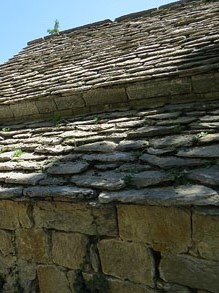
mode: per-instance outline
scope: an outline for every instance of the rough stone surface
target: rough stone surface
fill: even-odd
[[[9,256],[7,255],[13,254],[15,253],[14,248],[12,242],[13,244],[13,237],[11,233],[1,230],[0,231],[0,254],[4,256]]]
[[[49,245],[48,236],[43,230],[37,229],[19,229],[16,231],[17,247],[17,252],[19,257],[26,260],[32,260],[39,263],[44,263],[48,262],[50,258],[49,255]]]
[[[194,166],[198,166],[204,163],[204,162],[198,159],[185,159],[172,156],[160,157],[154,155],[144,154],[139,158],[144,162],[146,162],[164,169],[167,169],[175,167]]]
[[[192,172],[188,172],[187,176],[188,178],[193,180],[198,181],[203,184],[215,186],[219,185],[219,168],[199,168],[201,169],[197,169],[190,171]]]
[[[200,259],[187,255],[181,255],[169,254],[163,256],[161,260],[160,268],[161,276],[164,280],[168,282],[180,284],[193,288],[197,288],[206,290],[212,292],[218,292],[219,288],[218,278],[219,272],[219,267],[218,263],[211,261]]]
[[[132,292],[141,293],[155,293],[156,291],[145,286],[141,285],[137,285],[128,281],[123,281],[116,279],[107,279],[111,293],[125,293],[123,292],[130,293],[134,293]]]
[[[1,200],[0,203],[0,228],[3,229],[9,230],[13,230],[20,227],[27,228],[31,227],[32,225],[31,219],[29,218],[28,211],[28,205],[24,203],[19,203],[7,200]]]
[[[14,183],[28,185],[36,185],[38,182],[46,177],[46,175],[41,173],[31,173],[27,174],[23,173],[9,173],[5,180],[6,183]]]
[[[189,212],[182,209],[169,207],[167,208],[163,207],[130,205],[126,206],[119,205],[117,207],[118,211],[119,229],[120,236],[123,240],[134,241],[150,244],[156,251],[169,251],[186,252],[191,245],[191,221]]]
[[[45,266],[39,266],[37,270],[37,275],[39,280],[39,284],[40,292],[45,293],[61,293],[59,292],[71,293],[70,287],[67,279],[65,271],[62,270],[55,266],[51,265],[47,265]]]
[[[57,197],[76,198],[81,198],[79,199],[87,198],[91,198],[95,197],[95,193],[92,189],[75,187],[76,186],[59,186],[53,185],[55,186],[40,186],[30,187],[24,188],[23,195],[29,197],[42,197],[40,198],[49,197]]]
[[[154,205],[161,206],[177,206],[198,205],[196,206],[212,205],[219,206],[219,196],[217,192],[210,188],[200,185],[183,185],[176,188],[171,187],[155,188],[150,188],[138,190],[131,189],[127,191],[113,192],[100,192],[99,199],[101,203],[119,202],[128,203],[134,203]]]
[[[17,187],[5,188],[0,186],[0,198],[3,199],[9,198],[20,197],[23,193],[23,187]]]
[[[193,215],[193,239],[195,246],[195,251],[203,258],[209,259],[215,261],[219,261],[219,244],[218,246],[219,240],[219,213],[218,209],[210,208],[212,209],[204,209],[200,208],[196,209]]]
[[[129,132],[128,137],[129,138],[135,138],[154,137],[152,136],[167,134],[177,132],[178,129],[177,126],[148,126],[146,127],[139,128],[135,131]]]
[[[114,172],[107,171],[103,173],[92,172],[88,172],[80,175],[76,175],[71,178],[71,182],[76,184],[77,186],[81,186],[94,188],[110,190],[118,190],[122,189],[125,185],[124,181],[122,178],[126,175],[118,174],[114,173]]]
[[[91,235],[96,233],[96,229],[95,224],[93,221],[92,213],[90,208],[84,205],[80,204],[72,204],[56,202],[57,203],[47,202],[42,202],[37,203],[34,209],[33,213],[36,227],[50,229],[55,229],[63,231],[71,232],[79,232],[87,234],[91,234]]]
[[[72,204],[56,202],[55,203],[47,202],[42,202],[37,203],[34,209],[33,213],[36,227],[50,229],[54,229],[69,232],[79,232],[84,234],[93,235],[97,234],[104,235],[110,235],[112,236],[117,234],[117,226],[115,214],[115,210],[111,207],[112,208],[101,208],[96,210],[90,206],[88,206],[81,204]]]
[[[72,269],[79,269],[83,267],[84,262],[86,255],[86,247],[88,243],[88,240],[86,236],[81,234],[75,233],[69,233],[53,232],[52,237],[52,256],[54,263],[55,263],[64,267]]]
[[[151,253],[146,246],[141,244],[135,243],[131,243],[113,240],[103,240],[99,243],[98,247],[100,255],[101,263],[103,271],[105,274],[120,278],[124,280],[128,279],[135,282],[153,286],[153,282],[154,270],[153,265],[154,261]],[[111,252],[109,255],[109,251]],[[130,255],[132,256],[130,259]]]
[[[196,148],[186,150],[184,151],[179,151],[177,154],[178,156],[189,157],[208,158],[218,158],[219,156],[219,145],[212,145],[213,146],[194,147]]]
[[[110,153],[114,151],[117,146],[117,144],[112,142],[104,141],[102,142],[98,142],[90,143],[77,147],[76,150],[80,152],[95,152],[106,153]]]
[[[175,135],[171,136],[167,136],[162,138],[156,139],[151,139],[150,141],[150,145],[153,145],[151,146],[161,148],[164,147],[164,148],[173,147],[188,146],[192,145],[193,140],[193,136],[191,135]]]
[[[157,171],[143,171],[145,172],[141,172],[134,176],[133,177],[133,184],[137,186],[138,187],[145,187],[153,185],[157,185],[161,183],[173,181],[174,179],[174,177],[167,174],[163,172]]]
[[[50,174],[70,174],[76,174],[85,171],[88,167],[89,166],[87,162],[83,162],[83,161],[81,162],[72,162],[60,163],[56,163],[52,166],[47,169],[47,172]]]

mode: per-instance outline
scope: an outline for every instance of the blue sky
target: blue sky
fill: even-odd
[[[25,47],[28,41],[47,35],[47,28],[53,28],[55,19],[58,19],[60,23],[60,30],[68,29],[82,25],[102,20],[109,19],[113,20],[121,15],[157,7],[175,1],[167,0],[84,0],[31,0],[2,0],[0,4],[1,17],[0,20],[0,34],[1,38],[0,47],[0,64],[2,64]]]

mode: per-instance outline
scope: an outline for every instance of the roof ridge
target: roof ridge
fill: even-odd
[[[173,2],[157,7],[158,8],[153,8],[132,13],[126,14],[117,18],[113,21],[109,19],[104,19],[106,20],[99,21],[92,23],[87,24],[69,29],[61,31],[58,33],[53,35],[49,35],[38,38],[28,42],[27,41],[27,45],[35,44],[41,41],[42,41],[53,38],[55,36],[57,36],[72,32],[86,28],[91,28],[96,26],[100,26],[108,23],[119,22],[121,22],[125,20],[136,18],[143,16],[150,16],[154,12],[163,9],[170,9],[179,6],[184,6],[185,4],[189,4],[192,2],[215,2],[219,1],[219,0],[180,0],[178,1]]]
[[[86,28],[91,28],[96,26],[100,26],[108,23],[112,23],[113,21],[109,19],[105,19],[105,20],[95,22],[87,24],[80,26],[65,30],[59,32],[52,35],[48,35],[40,38],[35,39],[31,41],[27,42],[27,46],[28,45],[34,44],[47,39],[53,38],[54,36],[61,35],[72,32]]]

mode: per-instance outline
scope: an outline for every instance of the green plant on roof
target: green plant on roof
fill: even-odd
[[[59,114],[55,113],[52,120],[53,120],[53,123],[55,127],[59,127],[61,123],[62,118],[61,117]]]
[[[21,149],[16,149],[13,155],[13,157],[17,158],[21,157],[24,153]]]
[[[121,179],[124,181],[124,182],[126,186],[130,186],[133,184],[134,176],[132,174],[128,174],[126,175]]]
[[[192,139],[194,145],[195,144],[199,144],[201,138],[207,136],[208,134],[208,132],[202,132],[195,134]]]
[[[60,24],[58,20],[56,18],[55,22],[54,27],[53,29],[48,29],[47,32],[51,35],[58,34],[59,32],[59,28]]]
[[[6,127],[4,128],[2,128],[2,132],[9,132],[10,130],[10,128]]]

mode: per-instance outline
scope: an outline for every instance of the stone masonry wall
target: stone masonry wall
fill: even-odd
[[[97,206],[90,204],[76,203],[69,201],[48,201],[44,200],[26,201],[0,200],[0,292],[40,292],[44,293],[97,292],[127,293],[132,292],[141,293],[164,292],[219,292],[219,249],[218,245],[219,237],[219,208],[199,207],[168,207],[125,204]]]
[[[49,95],[43,98],[13,101],[8,100],[4,105],[0,103],[0,122],[10,121],[29,120],[60,116],[64,117],[73,116],[89,113],[94,113],[111,110],[141,107],[154,107],[161,106],[167,103],[171,104],[200,101],[205,100],[213,100],[217,98],[219,94],[218,72],[205,73],[200,75],[188,76],[197,73],[195,69],[191,69],[189,72],[183,73],[178,77],[169,77],[157,79],[151,79],[152,77],[142,81],[125,84],[115,85],[104,87],[94,88],[90,90],[81,92],[71,91],[67,93],[61,93],[53,95]],[[207,67],[202,69],[207,71]]]

